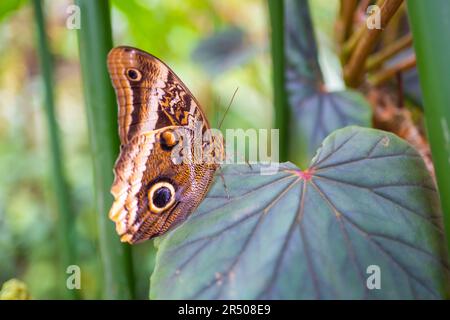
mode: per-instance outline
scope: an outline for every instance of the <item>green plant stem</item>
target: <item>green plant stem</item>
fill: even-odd
[[[273,68],[273,84],[274,94],[275,116],[275,128],[279,130],[279,152],[280,162],[287,161],[288,156],[289,134],[289,125],[290,113],[285,90],[285,67],[284,44],[284,0],[268,0],[269,8],[271,31],[271,48]]]
[[[33,0],[33,4],[37,30],[37,45],[45,94],[45,112],[47,120],[48,138],[49,138],[52,179],[58,212],[58,225],[57,225],[59,241],[58,242],[59,247],[60,269],[58,280],[62,284],[60,287],[66,297],[79,298],[78,290],[68,290],[65,284],[67,266],[76,264],[76,257],[74,221],[74,214],[69,189],[63,167],[64,162],[59,134],[59,130],[55,114],[54,94],[53,89],[54,85],[53,74],[52,59],[45,30],[45,18],[43,13],[41,0]]]
[[[94,168],[94,176],[99,226],[100,248],[102,260],[104,280],[104,297],[110,299],[128,299],[134,297],[132,263],[130,247],[120,243],[119,238],[115,231],[113,222],[108,219],[108,212],[112,203],[112,197],[109,191],[113,181],[112,169],[119,151],[119,144],[117,128],[117,106],[115,97],[108,74],[106,66],[107,55],[112,46],[112,41],[109,4],[107,0],[78,0],[77,3],[80,7],[81,17],[81,27],[78,33],[79,48],[82,71],[83,84],[87,113],[89,132]]]
[[[447,247],[450,254],[450,91],[448,87],[450,80],[450,65],[448,61],[450,54],[450,34],[448,30],[448,21],[450,14],[450,2],[446,0],[423,1],[419,0],[409,0],[407,4],[413,36],[421,88],[423,93],[426,125],[432,153],[444,216],[445,227],[447,238]]]

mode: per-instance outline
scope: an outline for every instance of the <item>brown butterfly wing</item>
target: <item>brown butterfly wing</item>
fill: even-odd
[[[189,121],[196,119],[204,122],[206,127],[210,127],[198,103],[188,89],[172,70],[162,61],[150,54],[135,48],[122,46],[112,49],[108,56],[108,68],[116,94],[119,107],[118,121],[121,144],[125,145],[135,135],[144,132],[173,125],[184,126],[189,125]],[[131,77],[136,73],[136,78]]]
[[[108,56],[108,67],[119,105],[119,132],[121,143],[121,152],[114,168],[115,178],[111,191],[115,199],[109,215],[116,224],[116,229],[123,241],[134,243],[160,235],[181,221],[196,208],[203,198],[213,178],[217,164],[185,163],[175,164],[172,160],[172,149],[165,147],[162,137],[169,130],[180,128],[194,129],[195,125],[199,123],[203,126],[202,132],[210,127],[198,103],[186,87],[173,71],[157,58],[138,49],[127,47],[118,47],[111,50]],[[167,206],[157,206],[165,203],[168,198]]]

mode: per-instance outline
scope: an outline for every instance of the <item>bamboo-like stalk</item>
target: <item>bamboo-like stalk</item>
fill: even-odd
[[[82,71],[83,86],[86,104],[89,131],[94,168],[95,191],[97,203],[100,241],[100,251],[102,260],[104,280],[104,297],[110,299],[127,299],[133,297],[133,282],[132,263],[129,245],[121,244],[115,231],[114,224],[108,218],[108,212],[112,203],[112,197],[110,193],[110,188],[113,181],[113,175],[112,171],[119,149],[117,126],[117,107],[115,97],[108,74],[106,64],[107,55],[112,46],[112,41],[109,4],[107,0],[77,0],[81,14],[81,28],[78,33],[79,48]]]
[[[359,26],[351,35],[342,46],[341,53],[341,61],[344,65],[347,62],[351,54],[355,48],[365,31],[366,26],[365,25],[363,26]]]
[[[355,18],[356,22],[360,23],[364,23],[366,19],[367,10],[369,6],[373,0],[359,0],[358,6],[357,6],[355,14]],[[380,6],[381,5],[383,4],[383,1],[377,1],[377,3],[376,4]]]
[[[64,294],[64,296],[76,299],[79,298],[79,291],[75,290],[69,290],[66,286],[66,270],[68,266],[76,264],[76,258],[74,212],[71,201],[70,192],[63,166],[64,161],[60,139],[58,125],[56,120],[53,87],[54,89],[53,70],[52,59],[47,39],[45,28],[45,18],[43,13],[41,0],[33,0],[34,13],[36,22],[37,38],[37,47],[39,55],[41,71],[44,86],[45,102],[45,110],[50,148],[50,154],[52,179],[58,212],[58,225],[57,223],[60,267],[58,274],[59,287]]]
[[[358,4],[356,8],[354,13],[353,20],[355,20],[358,25],[355,30],[341,46],[341,52],[340,56],[342,64],[344,64],[348,61],[349,57],[358,43],[361,37],[364,33],[366,28],[365,18],[366,20],[366,11],[371,0],[361,0]],[[383,1],[378,1],[377,5],[381,5]]]
[[[339,19],[337,23],[337,32],[338,41],[341,45],[346,41],[351,31],[355,10],[357,9],[358,1],[356,0],[341,0],[340,9],[341,10]]]
[[[378,0],[377,5],[383,4],[380,7],[380,16],[381,24],[380,29],[369,29],[364,27],[360,40],[353,51],[348,62],[344,68],[344,79],[347,85],[351,87],[357,87],[360,85],[363,78],[366,60],[368,56],[372,51],[383,30],[404,0]]]
[[[392,57],[404,49],[412,45],[412,34],[407,34],[389,45],[378,52],[372,55],[367,59],[366,66],[366,71],[371,71],[378,68],[385,62]]]
[[[381,40],[379,42],[381,47],[386,47],[397,40],[401,34],[402,21],[406,14],[406,5],[404,1],[402,4],[392,17],[386,30],[382,34]]]
[[[414,54],[410,55],[396,64],[388,68],[382,70],[376,73],[369,78],[369,82],[374,86],[378,86],[384,83],[396,75],[400,72],[404,72],[413,68],[416,66],[416,58]]]
[[[448,18],[450,14],[450,1],[444,0],[424,1],[420,0],[409,0],[407,3],[417,60],[421,88],[423,93],[425,116],[429,141],[431,146],[432,154],[444,217],[445,228],[447,239],[447,247],[450,253],[450,136],[450,92],[449,88],[450,78],[450,65],[448,61],[450,54],[450,34],[448,30]]]
[[[285,90],[285,69],[284,40],[284,0],[268,0],[270,18],[271,34],[271,49],[273,68],[273,84],[274,94],[275,116],[275,128],[279,130],[279,153],[280,161],[286,161],[288,157],[289,133],[289,125],[290,113]]]

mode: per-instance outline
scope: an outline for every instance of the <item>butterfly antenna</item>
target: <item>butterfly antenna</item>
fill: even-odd
[[[229,110],[231,106],[238,91],[239,87],[236,87],[236,88],[233,94],[229,104],[220,122],[218,126],[219,131],[221,127],[225,118],[225,117]]]
[[[219,110],[218,110],[220,106],[221,98],[218,94],[216,97],[215,95],[214,101],[215,99],[214,106],[215,118],[217,122],[218,125],[218,120],[217,120],[219,117]]]

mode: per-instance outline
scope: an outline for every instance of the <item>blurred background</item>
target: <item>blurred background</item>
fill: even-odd
[[[152,53],[166,62],[188,86],[206,111],[213,126],[219,122],[235,89],[240,89],[224,122],[223,128],[270,128],[272,123],[271,62],[269,48],[267,3],[263,0],[229,1],[163,0],[112,0],[111,4],[114,45],[131,45]],[[50,155],[44,108],[44,92],[36,46],[36,27],[31,1],[1,0],[0,5],[0,279],[0,284],[14,277],[25,282],[32,297],[36,299],[61,298],[57,274],[59,266],[57,255],[57,208],[50,178]],[[101,267],[98,243],[97,216],[95,212],[92,166],[81,80],[76,30],[66,28],[67,10],[72,1],[42,1],[49,41],[54,60],[55,76],[55,108],[63,147],[64,163],[75,211],[77,261],[82,270],[81,298],[101,298]],[[133,248],[137,298],[147,298],[150,272],[153,268],[154,244],[150,241]],[[317,25],[318,40],[326,56],[326,43],[332,36],[333,22],[339,1],[311,1],[312,19],[320,21]],[[340,86],[330,78],[331,87]]]

